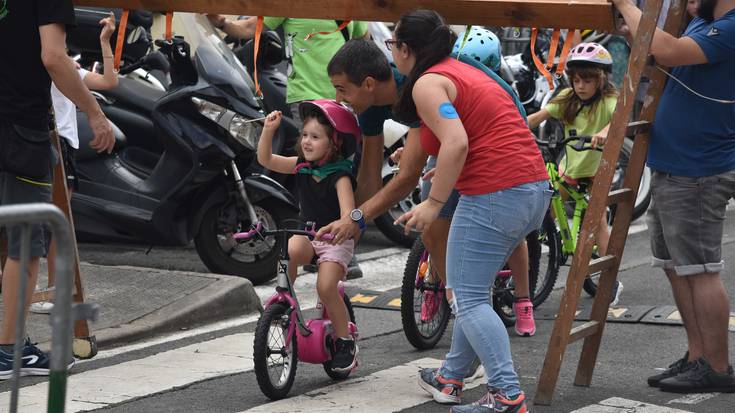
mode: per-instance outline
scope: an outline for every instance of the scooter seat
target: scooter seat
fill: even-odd
[[[118,85],[115,89],[104,92],[104,95],[114,100],[116,105],[117,104],[140,109],[149,114],[153,111],[158,100],[165,95],[165,91],[158,90],[136,80],[124,78],[120,78]]]
[[[90,142],[94,139],[94,135],[89,125],[87,117],[83,112],[78,111],[77,116],[79,143],[79,148],[75,155],[76,162],[81,162],[87,160],[96,158],[100,156],[95,150],[90,147]],[[126,146],[126,138],[122,131],[114,124],[110,122],[115,140],[114,151],[118,151]]]

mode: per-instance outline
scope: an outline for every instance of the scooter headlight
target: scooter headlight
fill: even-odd
[[[241,144],[247,148],[254,150],[257,150],[258,141],[262,130],[262,122],[250,120],[240,115],[235,115],[229,123],[229,130],[232,136]]]
[[[196,106],[199,113],[211,120],[217,123],[227,111],[226,108],[206,100],[194,97],[191,97],[192,101]]]

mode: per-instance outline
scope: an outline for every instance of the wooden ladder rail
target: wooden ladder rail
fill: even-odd
[[[607,317],[614,284],[616,280],[631,220],[636,197],[647,154],[650,129],[665,83],[665,74],[655,69],[651,71],[649,85],[639,121],[628,123],[632,111],[641,78],[646,67],[651,68],[650,48],[663,0],[647,0],[632,48],[627,72],[623,80],[623,86],[613,118],[599,169],[591,191],[590,204],[585,216],[565,289],[550,340],[533,404],[550,405],[568,344],[584,338],[584,343],[576,373],[574,384],[581,386],[590,385]],[[587,275],[601,270],[597,292],[593,304],[590,321],[572,328],[584,280]],[[617,204],[616,213],[606,256],[590,261],[594,243],[594,235],[607,206]],[[635,135],[634,145],[629,163],[626,169],[623,188],[610,193],[611,184],[620,150],[626,135]],[[686,0],[674,0],[670,8],[665,29],[669,33],[679,33],[685,14]]]

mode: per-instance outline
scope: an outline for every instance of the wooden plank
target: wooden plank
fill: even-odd
[[[607,205],[614,205],[626,202],[630,202],[635,200],[635,192],[630,188],[623,188],[610,192],[608,196],[608,200]]]
[[[606,0],[248,0],[74,0],[75,5],[158,11],[172,11],[245,15],[261,15],[270,16],[287,13],[287,17],[396,22],[404,12],[419,8],[436,10],[451,24],[474,24],[494,26],[546,27],[559,28],[585,28],[612,31],[614,27],[611,3]]]
[[[54,288],[49,288],[47,289],[34,291],[31,301],[33,303],[46,301],[50,302],[54,300],[55,290]]]
[[[576,327],[571,330],[569,336],[570,336],[569,341],[571,343],[596,333],[599,329],[600,324],[596,321],[588,321],[581,325]]]
[[[626,137],[634,137],[637,135],[644,133],[649,133],[652,125],[650,121],[641,120],[640,121],[636,121],[629,123],[626,132]]]
[[[598,355],[613,286],[617,275],[616,271],[604,272],[598,282],[598,294],[593,305],[591,316],[591,320],[602,320],[600,332],[587,338],[584,343],[575,379],[575,385],[588,386],[591,382],[595,363]],[[636,76],[640,76],[648,59],[645,55],[650,48],[652,37],[649,33],[658,19],[660,5],[658,0],[652,0],[645,12],[655,16],[649,21],[645,18],[641,20],[637,38],[632,50],[629,72],[634,82],[630,83],[634,93],[638,86]],[[626,172],[624,187],[638,188],[645,164],[648,147],[648,133],[642,133],[636,139]],[[632,205],[618,210],[611,234],[607,253],[622,257],[632,216]],[[640,118],[645,121],[653,121],[662,94],[666,76],[657,69],[651,76],[652,82],[647,91],[644,107]],[[683,27],[684,16],[686,7],[686,0],[674,0],[671,5],[667,18],[666,30],[678,35]],[[625,98],[631,99],[634,94],[626,95],[627,89],[623,91]],[[625,109],[634,102],[626,102]],[[631,111],[625,110],[623,114],[627,116]],[[624,78],[623,84],[630,84]],[[626,120],[618,120],[622,123]]]
[[[590,261],[588,269],[588,274],[593,274],[599,272],[604,271],[610,268],[615,265],[616,257],[612,255],[607,255]]]

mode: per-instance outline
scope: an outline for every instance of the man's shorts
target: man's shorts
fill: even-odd
[[[450,220],[454,214],[458,204],[460,195],[458,191],[453,190],[443,206],[439,213],[439,218]],[[422,201],[426,200],[431,189],[431,180],[421,180],[421,186],[420,197]],[[427,162],[424,172],[425,173],[436,167],[436,157],[430,156]]]
[[[695,178],[669,175],[655,170],[652,175],[652,202],[647,215],[647,222],[650,233],[654,267],[675,270],[679,276],[721,272],[724,267],[721,252],[723,225],[726,215],[726,207],[729,201],[735,194],[735,171],[712,176]]]
[[[29,179],[7,171],[0,171],[0,205],[42,202],[50,203],[52,198],[52,184],[51,166],[49,165],[47,177],[39,179]],[[50,232],[46,226],[41,224],[32,224],[31,229],[31,257],[39,257],[46,256],[50,239]],[[21,227],[16,225],[6,228],[8,241],[8,257],[15,259],[20,259]],[[1,122],[0,133],[19,133],[10,124]],[[51,163],[56,164],[56,152],[50,148],[51,154]]]

